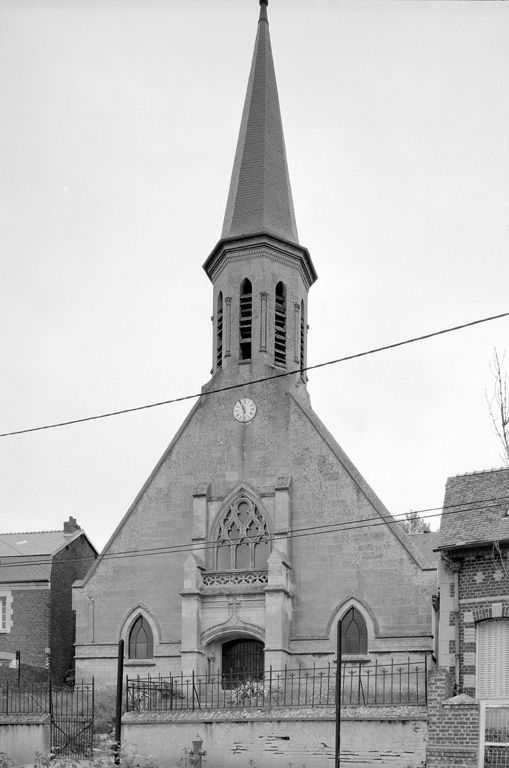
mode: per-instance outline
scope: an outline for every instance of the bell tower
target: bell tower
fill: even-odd
[[[305,367],[307,351],[307,293],[317,276],[308,251],[299,243],[290,183],[270,38],[267,11],[268,0],[261,0],[258,28],[224,219],[221,238],[204,264],[204,268],[213,285],[213,378],[220,377],[225,384],[250,380],[272,374]]]

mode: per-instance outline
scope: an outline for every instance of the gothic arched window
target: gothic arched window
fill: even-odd
[[[217,535],[216,566],[217,570],[242,570],[263,569],[267,568],[267,559],[269,554],[268,529],[263,515],[254,502],[246,496],[239,496],[228,508],[219,526]]]
[[[216,323],[216,367],[219,368],[222,366],[222,357],[223,335],[223,297],[222,292],[219,292],[217,300]]]
[[[276,285],[275,294],[275,337],[274,358],[275,364],[286,366],[286,289],[284,283],[280,282]]]
[[[367,630],[366,623],[360,612],[356,608],[352,606],[342,618],[342,632],[341,643],[342,653],[347,654],[367,654]]]
[[[252,286],[250,280],[245,278],[241,284],[240,293],[239,322],[240,360],[251,360],[252,330]]]
[[[133,624],[129,634],[128,645],[128,654],[130,659],[146,659],[153,658],[153,635],[150,626],[144,616],[139,615]]]

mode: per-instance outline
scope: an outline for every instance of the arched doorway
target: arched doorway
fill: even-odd
[[[248,680],[262,680],[264,675],[264,645],[261,641],[249,638],[239,638],[226,642],[222,646],[222,662],[223,688],[232,688]]]

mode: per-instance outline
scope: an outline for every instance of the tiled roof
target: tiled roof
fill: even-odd
[[[509,539],[509,468],[501,468],[450,477],[447,481],[440,530],[439,548],[451,548],[477,542],[488,542]]]
[[[298,244],[298,237],[288,170],[280,109],[270,39],[266,8],[263,4],[260,9],[260,18],[235,157],[221,238],[262,233],[272,234]]]
[[[16,533],[0,533],[0,557],[6,557],[18,555],[44,555],[51,554],[61,547],[65,542],[69,541],[70,536],[64,536],[63,530],[54,530],[52,531],[26,532]]]
[[[0,533],[0,583],[21,582],[49,580],[51,573],[51,556],[83,532],[80,528],[71,534],[65,535],[63,530],[57,531],[24,532],[18,533]]]
[[[432,551],[437,548],[439,543],[439,532],[425,532],[419,533],[407,534],[412,542],[419,550],[428,562],[430,566],[435,567],[437,566],[438,554],[439,553]]]

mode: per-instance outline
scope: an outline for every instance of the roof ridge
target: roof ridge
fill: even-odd
[[[462,473],[450,476],[448,479],[452,479],[462,477],[472,476],[481,474],[485,474],[499,472],[509,472],[509,467],[497,467],[499,468],[494,468],[481,470],[477,470],[469,472]]]
[[[10,531],[0,532],[0,536],[9,535],[26,535],[30,534],[53,533],[64,533],[63,529],[50,529],[48,530],[26,531],[16,531],[12,532]]]

